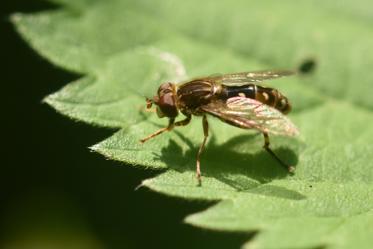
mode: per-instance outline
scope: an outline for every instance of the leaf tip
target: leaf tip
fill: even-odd
[[[140,187],[144,187],[145,186],[149,188],[150,188],[150,187],[152,180],[153,179],[145,179],[147,180],[143,180],[139,186]],[[137,186],[136,190],[138,188]]]
[[[190,214],[192,215],[189,215],[184,218],[184,222],[188,224],[192,224],[192,225],[196,223],[196,216],[199,216],[195,214]]]
[[[41,102],[41,103],[46,104],[53,106],[53,97],[51,95],[47,95],[49,96],[44,97]]]
[[[96,145],[93,145],[87,148],[92,152],[96,152],[99,148],[98,144],[94,144]]]
[[[41,103],[46,104],[47,104],[55,109],[59,112],[64,113],[63,110],[63,104],[62,106],[57,96],[56,95],[58,94],[52,94],[48,95],[42,99]]]
[[[134,190],[136,191],[141,188],[147,186],[145,185],[145,181],[146,181],[148,180],[144,180],[137,186],[136,186]]]

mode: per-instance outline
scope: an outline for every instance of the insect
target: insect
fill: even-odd
[[[262,133],[264,137],[264,143],[263,148],[282,166],[291,173],[294,171],[294,167],[284,162],[271,150],[270,145],[269,134],[273,134],[289,136],[293,136],[298,134],[298,130],[294,125],[285,115],[291,111],[291,106],[287,98],[276,89],[262,86],[259,84],[265,80],[275,79],[280,77],[292,75],[293,71],[279,70],[268,70],[264,71],[245,72],[197,78],[190,81],[177,84],[171,83],[165,83],[161,84],[156,95],[151,99],[146,99],[148,110],[155,104],[156,106],[156,112],[159,118],[166,117],[169,119],[168,126],[159,130],[140,140],[143,143],[166,131],[171,131],[174,127],[183,126],[189,124],[193,115],[198,116],[202,116],[202,122],[204,137],[197,154],[196,167],[196,174],[199,186],[201,183],[201,179],[200,158],[205,146],[208,136],[208,124],[207,115],[213,116],[231,125],[244,129],[255,129]],[[184,115],[185,119],[175,122],[175,120],[180,112]]]

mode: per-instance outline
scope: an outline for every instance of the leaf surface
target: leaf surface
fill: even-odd
[[[254,232],[258,234],[244,246],[256,248],[306,248],[315,247],[338,248],[369,248],[372,243],[373,221],[373,172],[372,168],[373,134],[373,100],[370,95],[373,75],[369,73],[373,65],[373,57],[369,56],[373,39],[371,3],[367,1],[285,1],[227,1],[186,1],[177,3],[171,0],[153,1],[77,1],[53,0],[62,6],[57,10],[33,14],[14,14],[12,19],[21,35],[42,55],[58,66],[82,74],[81,78],[46,98],[46,102],[65,115],[88,123],[118,129],[111,137],[91,147],[109,158],[139,167],[168,169],[153,179],[144,180],[143,185],[163,194],[189,199],[214,200],[219,202],[205,211],[188,216],[185,221],[194,225],[211,229]],[[299,128],[302,136],[298,139],[271,137],[272,148],[284,160],[296,165],[296,174],[290,177],[262,150],[263,138],[255,132],[231,127],[209,116],[211,135],[202,159],[203,186],[197,188],[195,177],[195,157],[203,136],[201,118],[193,118],[192,123],[156,138],[142,145],[139,140],[167,124],[166,120],[158,119],[155,114],[144,112],[145,98],[154,95],[160,83],[168,81],[177,82],[193,77],[224,73],[280,68],[296,68],[308,61],[315,63],[315,69],[309,74],[267,82],[282,91],[292,102],[294,109],[290,117]]]

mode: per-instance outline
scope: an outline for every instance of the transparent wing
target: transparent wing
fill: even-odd
[[[230,124],[241,128],[250,129],[256,129],[263,132],[279,135],[294,136],[299,134],[298,130],[292,122],[287,117],[277,110],[253,99],[242,97],[232,97],[225,102],[223,101],[217,101],[201,107],[202,110]]]
[[[231,85],[242,85],[252,83],[258,83],[262,82],[266,80],[276,79],[281,77],[288,76],[295,74],[295,72],[288,70],[265,70],[263,71],[244,72],[220,75],[215,75],[208,77],[211,79],[221,84],[230,86]]]

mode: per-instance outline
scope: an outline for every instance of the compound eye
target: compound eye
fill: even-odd
[[[159,100],[158,105],[164,115],[170,117],[176,117],[178,113],[174,98],[172,93],[170,93],[163,95]]]
[[[159,105],[164,106],[174,106],[174,98],[173,100],[172,94],[165,94],[160,98]]]

